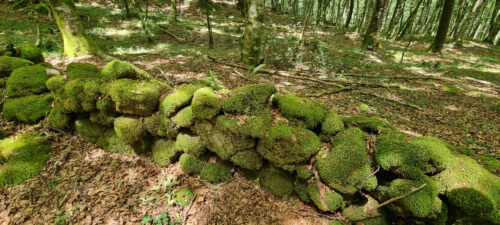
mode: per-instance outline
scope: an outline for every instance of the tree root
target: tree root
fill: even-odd
[[[418,187],[411,190],[411,191],[400,196],[395,197],[388,200],[380,204],[379,204],[375,207],[369,210],[369,212],[376,210],[379,208],[380,208],[393,202],[397,201],[406,197],[424,188],[424,187],[428,184],[426,183]]]
[[[335,94],[343,92],[352,91],[353,89],[349,87],[342,87],[344,88],[340,88],[328,90],[321,92],[305,94],[301,95],[303,97],[322,97],[320,96]]]

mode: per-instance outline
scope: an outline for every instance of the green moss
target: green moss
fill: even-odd
[[[310,197],[313,202],[320,210],[325,211],[334,211],[338,209],[343,207],[344,204],[342,196],[328,188],[327,186],[322,184],[318,181],[313,181],[308,184],[307,190]]]
[[[312,177],[313,175],[313,171],[311,170],[306,166],[300,166],[296,168],[297,178],[302,180],[306,180]]]
[[[375,218],[380,216],[381,212],[381,209],[377,210],[373,210],[373,208],[377,206],[378,202],[373,198],[368,196],[368,201],[363,205],[359,205],[353,204],[346,208],[342,211],[342,216],[346,219],[352,221],[365,221],[371,218]]]
[[[178,134],[176,139],[175,146],[176,150],[198,157],[205,153],[205,147],[201,140],[202,139],[198,136],[192,136],[188,134],[185,134],[182,133]]]
[[[115,104],[112,100],[110,96],[105,96],[96,101],[96,109],[103,112],[113,113],[116,112],[116,108]]]
[[[421,181],[406,180],[402,179],[397,179],[391,182],[387,192],[390,198],[391,198],[403,195],[409,192],[413,189],[418,187],[426,183],[427,185],[422,189],[402,199],[391,204],[389,208],[392,211],[401,215],[411,216],[423,218],[427,217],[430,214],[436,214],[433,206],[437,200],[439,202],[436,204],[441,204],[441,200],[437,197],[439,190],[435,182],[429,178],[426,178]],[[441,210],[441,207],[438,208]]]
[[[242,168],[250,170],[257,170],[261,169],[263,164],[263,160],[261,156],[256,152],[253,150],[244,150],[246,151],[241,151],[232,156],[230,160],[232,162],[236,165],[241,167]]]
[[[49,78],[49,76],[46,72],[44,67],[39,65],[29,66],[16,69],[13,71],[7,82],[7,94],[9,98],[19,97],[34,94],[39,94],[47,91],[48,90],[45,84]]]
[[[90,120],[86,119],[77,119],[75,122],[76,133],[81,136],[85,138],[86,141],[92,142],[96,142],[101,135],[102,135],[106,128],[106,127],[96,124],[92,123]]]
[[[2,115],[7,119],[14,121],[18,121],[26,123],[31,124],[35,123],[42,119],[50,112],[53,99],[50,95],[42,96],[32,95],[13,99],[9,99],[4,103]]]
[[[224,182],[230,179],[232,175],[231,170],[232,169],[227,166],[223,165],[214,163],[208,163],[201,171],[200,176],[202,179],[208,181],[212,183],[217,183]]]
[[[323,123],[321,127],[321,132],[319,136],[320,137],[322,141],[330,141],[330,137],[331,138],[344,129],[344,124],[335,111],[330,110],[327,114]]]
[[[296,180],[294,188],[294,191],[302,202],[306,203],[310,203],[311,201],[311,199],[308,192],[308,185],[306,182],[298,180]]]
[[[112,128],[107,128],[103,133],[97,140],[96,145],[106,151],[113,153],[117,153],[129,155],[134,153],[134,151],[133,147],[126,142],[119,138],[114,129]]]
[[[112,98],[116,105],[116,111],[122,113],[132,114],[145,116],[150,115],[157,110],[161,93],[166,90],[164,88],[153,82],[147,81],[139,81],[127,79],[121,79],[109,82],[104,91]]]
[[[184,153],[180,156],[179,163],[181,168],[183,172],[190,175],[199,174],[203,168],[205,163],[196,157],[192,155]]]
[[[349,127],[354,126],[358,127],[367,132],[373,133],[377,134],[390,132],[392,131],[396,131],[397,129],[386,121],[384,120],[362,116],[353,116],[349,117],[343,117],[341,118],[344,124],[348,125]]]
[[[231,96],[223,100],[224,110],[227,113],[238,113],[242,114],[253,115],[257,114],[267,107],[269,103],[269,99],[277,90],[273,84],[268,83],[266,84],[254,84],[235,89],[231,92]]]
[[[102,75],[103,79],[109,81],[123,78],[138,79],[151,79],[152,77],[151,75],[144,70],[141,69],[135,66],[130,63],[118,60],[115,59],[107,64],[105,66],[102,70]]]
[[[113,124],[115,115],[116,115],[115,113],[111,113],[100,111],[95,111],[90,113],[90,121],[97,124],[108,126]]]
[[[434,174],[444,170],[450,157],[450,152],[443,141],[433,137],[412,137],[400,132],[392,132],[378,137],[376,141],[376,149],[375,156],[376,160],[381,167],[386,170],[390,170],[395,173],[401,175],[406,178],[417,180],[421,178],[423,174]]]
[[[171,121],[174,122],[177,127],[182,128],[186,128],[191,126],[194,124],[195,120],[194,116],[192,112],[191,106],[189,106],[179,111],[175,116],[171,118]]]
[[[94,79],[77,79],[67,82],[64,86],[63,91],[58,101],[60,101],[64,108],[66,112],[71,113],[89,112],[96,110],[96,103],[100,96],[99,88],[100,84],[98,80]]]
[[[0,139],[3,139],[11,135],[9,134],[11,133],[5,132],[7,131],[0,130]]]
[[[145,154],[149,152],[151,152],[152,146],[153,145],[155,140],[152,136],[146,135],[147,136],[143,136],[140,140],[136,142],[131,145],[134,152],[136,154],[140,155]]]
[[[46,86],[48,89],[48,90],[52,92],[54,96],[58,97],[62,94],[64,90],[64,86],[67,82],[67,80],[61,75],[57,75],[50,77],[46,82]]]
[[[153,158],[156,163],[161,166],[167,166],[175,162],[182,153],[182,151],[177,149],[175,146],[176,145],[176,141],[172,139],[159,139],[154,142],[154,143],[152,147]]]
[[[173,195],[173,197],[178,205],[183,206],[188,206],[191,202],[191,201],[194,197],[194,195],[190,188],[188,187],[183,187],[185,188],[180,188],[175,191]]]
[[[198,89],[203,87],[199,85],[193,85],[187,84],[189,85],[184,85],[177,87],[173,92],[162,99],[160,103],[160,109],[161,113],[169,117],[176,113],[180,109],[190,104],[194,94]]]
[[[321,143],[319,138],[311,131],[305,129],[292,127],[284,124],[278,124],[271,128],[266,138],[259,141],[257,151],[265,158],[279,166],[283,166],[289,164],[305,162],[313,155],[319,151]]]
[[[25,44],[17,47],[17,49],[19,52],[19,58],[25,59],[35,63],[39,63],[44,62],[44,57],[41,50],[34,45],[29,44]]]
[[[293,184],[293,178],[291,174],[281,169],[271,166],[270,167],[266,167],[261,170],[259,174],[259,179],[260,185],[269,190],[275,195],[279,197],[287,196],[291,196],[293,192],[294,185]]]
[[[308,129],[314,129],[324,122],[326,115],[325,111],[326,109],[322,104],[314,100],[294,96],[282,95],[275,95],[272,102],[275,107],[289,120],[293,123],[298,126],[302,126]]]
[[[272,115],[269,109],[265,109],[258,113],[254,113],[258,116],[252,118],[247,121],[243,123],[239,129],[240,134],[244,136],[248,136],[261,139],[264,138],[267,133],[268,132],[272,122]]]
[[[371,177],[363,184],[364,179],[372,173],[369,160],[366,149],[365,140],[365,135],[359,128],[350,128],[339,133],[332,142],[332,146],[330,151],[323,151],[318,154],[316,163],[316,167],[322,180],[330,187],[342,193],[349,194],[353,194],[363,188],[369,190],[373,190],[377,185],[377,181],[375,177]]]
[[[344,225],[342,222],[338,221],[332,221],[328,224],[331,225]]]
[[[197,90],[194,94],[191,105],[191,108],[194,116],[199,119],[211,119],[215,116],[220,112],[222,106],[220,101],[216,95],[211,88],[206,87]]]
[[[64,110],[62,106],[58,105],[56,105],[50,112],[48,116],[48,121],[53,128],[61,130],[68,129],[70,128],[71,124],[72,116],[69,114],[64,113]]]
[[[44,167],[46,162],[50,157],[51,146],[40,133],[24,133],[14,139],[8,139],[0,140],[0,155],[7,159],[0,171],[0,186],[15,185],[23,182],[38,175],[43,167]]]
[[[135,118],[129,117],[125,117],[121,117],[115,118],[114,123],[114,128],[118,136],[129,144],[132,144],[138,141],[143,137],[145,133],[145,129],[143,123],[139,120]]]
[[[7,77],[16,69],[23,67],[32,65],[33,63],[27,60],[19,58],[7,56],[0,56],[0,78],[3,77]]]
[[[78,63],[74,62],[69,64],[68,64],[66,68],[66,76],[71,79],[96,78],[100,78],[101,74],[101,70],[94,65],[89,63]]]
[[[496,213],[500,208],[500,179],[496,176],[490,173],[474,160],[466,156],[458,154],[451,154],[450,159],[447,163],[447,169],[432,178],[437,182],[440,189],[440,193],[445,195],[451,205],[459,209],[464,214],[471,216],[476,216]]]
[[[165,116],[161,114],[155,114],[151,116],[144,118],[144,125],[147,131],[154,136],[166,137],[171,138],[175,138],[178,134],[179,130],[175,124],[168,118]]]

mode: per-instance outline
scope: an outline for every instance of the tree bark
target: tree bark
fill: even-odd
[[[100,54],[101,50],[86,34],[75,7],[73,0],[49,0],[49,4],[50,4],[59,29],[62,35],[64,44],[64,54],[70,58],[92,54]]]
[[[467,31],[469,31],[471,27],[473,22],[477,15],[479,10],[484,2],[484,0],[477,0],[471,12],[468,14],[464,20],[464,23],[458,29],[458,31],[453,41],[454,41],[455,44],[460,44],[460,43],[466,32]]]
[[[241,57],[244,64],[251,66],[258,66],[260,58],[261,40],[263,18],[264,0],[248,0],[248,8],[246,13],[247,17],[245,23],[245,30],[242,39]]]
[[[354,6],[354,0],[350,0],[349,9],[345,25],[345,27],[344,27],[347,31],[349,28],[349,27],[351,20],[353,12]]]
[[[170,10],[168,19],[169,23],[176,23],[177,21],[177,13],[176,0],[170,0],[171,2],[170,6]]]
[[[378,49],[382,48],[381,44],[378,39],[379,31],[382,23],[385,5],[385,0],[375,0],[375,4],[372,11],[372,15],[367,29],[365,35],[362,46],[365,48],[370,49]]]
[[[431,31],[437,16],[438,16],[439,11],[441,8],[443,4],[443,0],[438,0],[436,3],[435,7],[432,13],[431,17],[426,23],[423,30],[426,34],[430,32],[428,31]],[[432,36],[432,33],[431,34]]]
[[[401,14],[401,10],[400,8],[402,0],[397,0],[396,3],[393,14],[389,23],[388,28],[386,33],[388,38],[390,37],[393,31],[395,23],[399,18],[399,17]]]
[[[416,4],[414,9],[412,10],[401,31],[398,35],[396,39],[397,40],[401,40],[410,30],[413,24],[415,18],[417,14],[421,4],[424,1],[422,0],[418,0]]]
[[[493,44],[494,40],[500,29],[500,14],[498,13],[500,9],[500,0],[496,0],[494,10],[489,23],[488,35],[484,41],[489,43]]]
[[[434,41],[430,47],[430,50],[435,53],[440,53],[444,45],[448,31],[455,2],[455,0],[445,0],[439,24],[437,33]]]

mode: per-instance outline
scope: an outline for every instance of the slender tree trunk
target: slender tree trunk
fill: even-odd
[[[62,35],[64,44],[64,54],[70,58],[92,54],[100,54],[102,53],[98,46],[87,36],[84,29],[77,12],[73,0],[49,0],[49,4],[50,4],[59,29]]]
[[[479,10],[484,2],[484,0],[477,0],[474,5],[474,7],[472,10],[466,17],[463,24],[459,28],[457,34],[453,40],[455,44],[460,44],[460,43],[466,32],[467,31],[471,28],[474,18],[476,18],[477,15]]]
[[[396,39],[397,40],[401,40],[410,30],[413,24],[415,18],[422,2],[424,1],[422,0],[418,0],[416,4],[414,9],[411,12],[402,29],[398,35]]]
[[[322,4],[324,4],[324,0],[318,0],[318,4],[316,14],[316,23],[317,25],[320,24],[321,19],[322,15],[321,16],[322,8]]]
[[[212,28],[211,23],[210,16],[210,12],[209,10],[205,10],[207,25],[208,30],[209,34],[209,49],[213,49],[214,48],[214,44]]]
[[[480,10],[479,11],[477,18],[474,18],[474,20],[472,24],[471,29],[468,31],[466,31],[466,34],[465,34],[468,39],[474,39],[474,37],[480,25],[484,20],[483,19],[484,12],[485,6],[488,4],[483,4]]]
[[[307,25],[309,21],[309,19],[311,15],[313,6],[314,6],[314,1],[312,0],[311,1],[308,8],[306,17],[304,21],[303,26],[299,40],[299,44],[302,45],[305,32]]]
[[[169,23],[176,23],[177,21],[177,9],[176,0],[171,0],[170,9],[169,17],[168,19]]]
[[[494,11],[493,11],[489,24],[488,34],[484,41],[493,44],[495,38],[499,31],[500,27],[500,14],[498,13],[500,9],[500,0],[496,0],[495,3]]]
[[[440,9],[443,4],[443,0],[438,0],[436,3],[435,7],[429,20],[428,19],[423,29],[423,32],[424,30],[427,35],[433,26],[435,20],[438,15]],[[433,33],[429,34],[432,35],[432,34]]]
[[[360,32],[365,19],[368,3],[366,0],[364,2],[363,12],[361,18],[362,19],[358,22],[357,26],[357,29],[356,29],[358,33]]]
[[[347,30],[349,29],[349,27],[351,20],[353,12],[354,6],[354,0],[350,0],[349,9],[346,21],[344,28]]]
[[[365,48],[370,49],[380,49],[382,48],[381,44],[378,39],[378,36],[380,28],[382,23],[384,11],[385,4],[385,0],[375,0],[375,4],[372,11],[372,15],[366,31],[362,46]]]
[[[401,10],[400,8],[402,0],[397,0],[396,3],[393,14],[389,23],[388,28],[386,32],[387,36],[385,37],[390,38],[391,35],[393,31],[395,23],[398,19],[399,15],[401,15]]]
[[[127,18],[130,17],[130,13],[129,4],[128,0],[122,0],[123,7],[125,10],[125,14]]]
[[[434,41],[430,47],[430,50],[435,53],[440,53],[443,47],[448,33],[448,29],[450,24],[451,18],[453,11],[455,0],[445,0],[439,23],[438,30]]]
[[[263,16],[264,4],[264,0],[248,0],[248,4],[247,17],[245,23],[245,30],[242,39],[242,45],[241,54],[242,62],[247,65],[252,66],[258,66],[260,59],[261,40],[262,30]]]

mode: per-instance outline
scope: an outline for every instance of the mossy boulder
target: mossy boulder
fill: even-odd
[[[160,96],[166,90],[156,82],[146,81],[140,81],[128,79],[119,79],[109,83],[104,87],[102,91],[109,95],[116,105],[116,112],[145,116],[151,115],[158,107]]]
[[[343,117],[341,118],[344,124],[345,124],[350,127],[353,126],[358,127],[367,132],[378,134],[385,133],[393,131],[397,131],[397,129],[385,120],[363,116],[356,115],[358,116]]]
[[[110,96],[101,96],[101,98],[96,101],[96,109],[103,112],[112,113],[116,113],[116,105],[113,101]]]
[[[64,86],[67,82],[67,80],[61,75],[57,75],[50,77],[45,83],[48,90],[51,91],[54,96],[58,97],[62,96],[62,94],[64,91]]]
[[[9,138],[0,140],[0,158],[3,158],[4,163],[0,171],[0,186],[15,185],[23,182],[38,175],[48,159],[50,158],[51,145],[46,140],[42,133],[25,133],[18,136],[14,139]]]
[[[211,183],[219,183],[224,182],[230,179],[232,176],[231,168],[228,166],[223,164],[217,163],[209,163],[201,170],[200,174],[200,178],[207,181]]]
[[[428,217],[431,215],[437,215],[440,213],[443,203],[438,197],[439,190],[435,181],[427,177],[418,181],[403,179],[397,179],[391,182],[387,192],[389,198],[397,197],[403,195],[424,184],[428,184],[424,188],[402,199],[391,204],[388,208],[393,212],[401,216],[410,217],[416,217],[423,218]]]
[[[206,87],[197,90],[194,94],[191,105],[191,108],[194,116],[199,119],[211,119],[215,117],[220,111],[222,106],[221,102],[217,96],[210,87]]]
[[[94,65],[89,63],[80,63],[74,62],[69,64],[68,64],[66,68],[66,76],[71,79],[83,79],[87,78],[98,79],[101,77],[101,70]]]
[[[284,116],[294,124],[294,125],[306,128],[311,130],[316,128],[323,123],[326,117],[326,107],[317,101],[310,99],[293,96],[285,95],[275,95],[272,101],[274,107],[278,108],[280,112]]]
[[[18,51],[18,57],[24,59],[28,60],[35,63],[39,63],[44,62],[44,57],[42,53],[41,49],[40,49],[34,45],[28,44],[24,44],[17,47],[16,47]]]
[[[161,113],[169,117],[173,115],[179,110],[184,107],[191,104],[191,101],[195,92],[204,86],[187,84],[188,85],[183,85],[175,88],[173,92],[162,99],[160,103],[160,109]]]
[[[181,128],[185,128],[189,127],[193,125],[195,121],[195,118],[192,112],[191,106],[189,106],[179,111],[176,115],[171,118],[171,120],[175,125],[176,127]]]
[[[294,183],[292,174],[288,173],[288,172],[276,167],[272,166],[268,166],[263,168],[259,173],[259,181],[261,186],[265,188],[270,190],[273,194],[279,197],[287,196],[291,196],[293,192],[294,187]]]
[[[71,126],[72,119],[72,115],[64,112],[64,108],[60,105],[56,105],[50,112],[48,116],[48,121],[53,128],[61,130],[69,129]]]
[[[146,130],[142,122],[138,119],[137,118],[121,116],[122,117],[115,118],[114,123],[114,128],[119,138],[120,138],[129,144],[133,144],[140,140],[144,135]]]
[[[316,163],[316,167],[321,178],[328,186],[344,194],[353,194],[363,188],[367,190],[373,190],[377,185],[377,179],[373,176],[364,181],[372,172],[371,170],[370,163],[366,149],[364,132],[357,128],[350,128],[339,133],[332,142],[332,148],[328,151],[323,151],[318,154]]]
[[[335,135],[344,129],[344,124],[340,118],[335,111],[331,110],[326,114],[325,121],[322,123],[321,128],[321,132],[319,136],[320,137],[322,141],[330,141],[330,138],[334,137]]]
[[[99,91],[100,85],[100,81],[95,79],[76,79],[68,82],[64,85],[63,89],[62,94],[58,95],[56,91],[55,95],[56,101],[60,102],[64,108],[67,113],[73,113],[90,112],[96,110],[96,103],[101,95]]]
[[[155,136],[172,138],[176,138],[179,132],[179,130],[175,123],[174,123],[168,118],[162,114],[154,114],[154,115],[147,117],[144,118],[144,125],[146,129],[151,135]]]
[[[242,151],[238,152],[230,158],[230,161],[234,163],[236,165],[242,168],[250,170],[258,170],[262,168],[263,164],[263,160],[261,156],[256,152],[253,150],[244,150],[246,151]]]
[[[342,216],[347,219],[354,222],[358,221],[369,222],[370,222],[370,218],[376,218],[382,216],[381,208],[377,210],[373,209],[376,208],[379,203],[378,202],[378,201],[373,198],[369,196],[367,196],[367,202],[366,202],[362,205],[352,204],[344,209],[342,212]],[[373,221],[371,222],[375,222],[377,221]],[[375,224],[377,223],[373,223],[371,224]]]
[[[134,148],[125,141],[118,137],[118,136],[113,128],[107,128],[97,140],[96,145],[106,151],[113,153],[125,154],[127,155],[134,154]]]
[[[344,205],[343,198],[340,194],[335,192],[329,188],[325,185],[318,181],[313,181],[308,184],[307,191],[312,201],[320,210],[333,212],[343,207]]]
[[[300,180],[296,180],[295,183],[294,187],[294,191],[302,202],[307,203],[311,203],[311,199],[308,192],[308,184],[304,181]]]
[[[205,164],[205,162],[204,162],[195,156],[188,154],[185,153],[180,156],[179,163],[181,168],[184,173],[191,175],[199,174],[203,168]]]
[[[296,170],[296,174],[297,178],[302,180],[306,180],[310,178],[314,175],[313,171],[306,166],[298,166]]]
[[[301,128],[293,127],[283,124],[279,124],[272,127],[271,128],[266,138],[259,141],[257,151],[266,159],[281,167],[290,164],[305,162],[313,155],[317,153],[320,149],[321,143],[316,134],[311,131]]]
[[[435,174],[445,170],[451,155],[445,143],[437,138],[433,137],[412,137],[400,132],[391,132],[380,136],[376,140],[376,145],[375,158],[378,163],[383,169],[391,171],[405,178],[417,180],[421,178],[425,174]]]
[[[270,98],[277,90],[273,84],[268,83],[266,84],[254,84],[235,89],[231,92],[230,97],[223,99],[224,111],[227,113],[237,113],[242,114],[253,115],[257,114],[263,110],[263,109],[268,108]]]
[[[34,124],[44,118],[50,112],[53,99],[50,95],[41,96],[33,95],[11,99],[7,99],[4,104],[2,113],[5,118],[12,121],[18,121],[30,124]]]
[[[176,150],[179,151],[198,157],[205,153],[205,147],[200,137],[182,133],[179,133],[176,139],[175,146]]]
[[[270,129],[273,118],[271,113],[269,109],[265,109],[258,113],[255,113],[256,115],[242,123],[239,128],[239,133],[243,136],[249,136],[253,138],[257,138],[261,139],[266,137],[265,136],[269,130]]]
[[[108,81],[120,79],[124,78],[137,79],[148,79],[148,80],[152,78],[152,76],[144,70],[137,67],[130,63],[115,59],[104,66],[101,72],[102,74],[103,79]]]
[[[174,192],[173,197],[178,205],[183,206],[188,206],[191,202],[191,201],[194,197],[194,195],[192,191],[189,187],[185,187],[183,188],[179,188]]]
[[[23,59],[14,57],[6,56],[0,56],[0,78],[10,76],[11,74],[14,70],[19,68],[29,66],[34,64],[28,60]]]
[[[211,151],[215,153],[224,160],[229,160],[237,152],[253,148],[255,145],[255,140],[251,138],[239,136],[227,131],[218,128],[213,124],[209,121],[205,120],[197,120],[195,124],[195,128],[198,134],[201,138],[206,147]]]
[[[101,136],[106,129],[106,127],[93,123],[88,119],[77,119],[74,124],[75,124],[76,133],[81,136],[85,138],[86,141],[92,142],[96,142]]]
[[[182,150],[178,150],[175,146],[177,142],[173,139],[166,139],[160,138],[162,139],[157,139],[154,143],[152,147],[153,160],[159,165],[162,166],[167,166],[175,162],[182,153]]]
[[[46,72],[45,67],[38,65],[33,66],[28,66],[16,69],[12,73],[7,82],[7,96],[10,98],[20,97],[34,94],[38,94],[43,93],[48,91],[48,90],[45,84],[50,76]]]
[[[93,111],[95,112],[90,112],[90,121],[94,123],[106,126],[109,126],[113,124],[114,120],[114,118],[116,115],[115,113],[111,113],[103,111]]]

